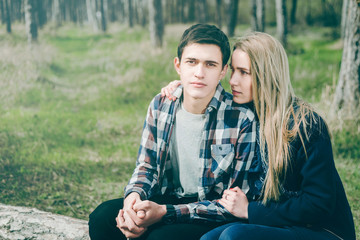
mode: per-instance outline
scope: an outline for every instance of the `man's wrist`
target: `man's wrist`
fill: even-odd
[[[168,204],[164,206],[166,207],[166,212],[165,214],[162,218],[162,221],[166,224],[171,224],[176,222],[176,211],[174,206],[169,204]]]

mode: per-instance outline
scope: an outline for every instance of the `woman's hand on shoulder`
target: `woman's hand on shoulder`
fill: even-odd
[[[161,95],[162,97],[165,96],[170,100],[175,101],[176,99],[177,98],[172,95],[172,94],[177,87],[181,85],[181,81],[179,80],[173,80],[173,81],[168,84],[168,85],[161,89]]]
[[[230,213],[236,217],[243,219],[248,219],[248,207],[249,203],[247,198],[245,194],[239,187],[235,187],[228,190],[225,190],[222,197],[219,201],[219,203],[225,207]]]

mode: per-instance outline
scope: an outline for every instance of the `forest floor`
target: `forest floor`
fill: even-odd
[[[24,27],[20,25],[14,25],[12,34],[8,35],[0,28],[0,116],[0,202],[6,204],[35,207],[39,209],[86,220],[90,212],[101,202],[110,199],[121,197],[125,186],[134,168],[143,124],[148,105],[154,95],[170,81],[179,78],[173,67],[173,63],[179,38],[186,26],[182,25],[166,25],[163,49],[153,49],[150,44],[148,31],[139,27],[130,29],[125,26],[111,25],[107,34],[96,34],[85,28],[69,25],[65,25],[57,29],[50,26],[40,31],[38,44],[28,47]],[[289,34],[289,43],[288,52],[293,85],[297,94],[315,106],[328,122],[332,133],[336,166],[343,181],[354,216],[358,238],[360,239],[360,163],[360,125],[358,119],[344,119],[339,116],[335,119],[327,119],[331,105],[340,67],[342,48],[341,40],[337,39],[334,30],[326,28],[306,28]],[[248,30],[247,26],[239,26],[235,32],[239,35]],[[222,85],[229,90],[228,75]],[[274,30],[269,28],[269,33],[273,34]]]

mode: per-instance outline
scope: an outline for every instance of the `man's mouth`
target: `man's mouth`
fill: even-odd
[[[200,88],[200,87],[204,87],[207,85],[201,82],[191,82],[191,84],[192,86]]]

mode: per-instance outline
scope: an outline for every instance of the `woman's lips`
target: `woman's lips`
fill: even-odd
[[[242,93],[238,91],[237,91],[232,89],[233,96],[234,95],[238,95]]]

